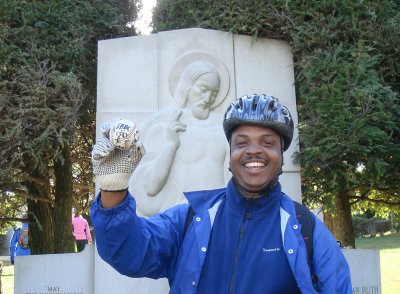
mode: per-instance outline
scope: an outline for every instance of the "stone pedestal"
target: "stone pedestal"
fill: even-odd
[[[145,293],[158,294],[166,294],[170,292],[166,279],[154,280],[129,278],[118,273],[100,258],[97,253],[94,245],[88,245],[83,252],[70,254],[56,254],[16,257],[14,276],[15,286],[15,293],[22,294],[52,294],[56,293],[71,294],[99,294],[122,293],[141,294]],[[372,294],[381,294],[381,282],[379,251],[367,249],[344,249],[343,252],[349,264],[350,268],[353,286],[353,293]]]
[[[346,249],[342,250],[349,265],[351,273],[352,282],[353,290],[353,294],[378,294],[382,293],[381,283],[380,262],[380,255],[379,250],[369,249]]]
[[[85,250],[79,253],[20,256],[15,257],[14,278],[14,292],[20,294],[48,294],[52,293],[79,294],[94,294],[93,290],[95,282],[94,245],[87,245]]]

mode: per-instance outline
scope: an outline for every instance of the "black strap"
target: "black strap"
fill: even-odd
[[[186,217],[184,229],[184,236],[185,236],[188,229],[192,221],[194,215],[194,211],[192,207],[190,205],[188,211],[188,212]]]
[[[297,220],[301,225],[302,226],[301,231],[307,250],[308,262],[309,268],[311,269],[313,257],[313,234],[315,226],[315,220],[310,211],[303,205],[299,203],[294,201],[295,208]]]
[[[296,215],[298,222],[302,225],[301,232],[306,246],[307,252],[307,261],[309,268],[314,288],[317,292],[321,292],[321,283],[317,275],[312,272],[313,256],[313,235],[315,227],[315,219],[308,208],[301,204],[293,200],[295,207]]]

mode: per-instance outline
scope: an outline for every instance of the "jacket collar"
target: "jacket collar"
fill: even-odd
[[[184,192],[184,194],[193,210],[197,213],[208,209],[221,199],[225,197],[226,192],[226,188],[219,188],[221,189],[205,190],[188,192]]]
[[[262,197],[255,199],[248,200],[239,193],[232,178],[229,182],[226,188],[215,189],[211,190],[206,190],[187,192],[183,192],[193,210],[197,213],[208,209],[224,197],[228,199],[229,206],[239,213],[242,214],[247,207],[253,212],[261,213],[267,210],[277,203],[281,198],[281,186],[279,182],[275,186],[274,190]]]
[[[240,194],[237,189],[233,179],[228,183],[227,192],[227,204],[230,210],[234,212],[235,215],[242,217],[245,212],[250,212],[253,216],[258,215],[265,215],[265,212],[272,208],[273,206],[277,205],[281,198],[281,187],[278,181],[275,187],[272,191],[258,198],[253,199],[249,199]]]

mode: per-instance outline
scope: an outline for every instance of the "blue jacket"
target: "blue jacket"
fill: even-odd
[[[98,252],[103,259],[122,274],[132,277],[167,278],[170,285],[170,293],[196,293],[201,273],[204,263],[216,214],[221,203],[234,196],[229,188],[214,190],[184,193],[195,213],[192,224],[184,234],[185,222],[189,206],[184,204],[177,205],[148,219],[137,217],[135,199],[129,194],[121,204],[111,209],[105,209],[100,206],[100,196],[93,202],[91,215],[96,233]],[[313,239],[314,244],[313,271],[319,278],[322,284],[321,293],[352,293],[349,267],[335,239],[323,224],[316,217],[316,222]],[[280,230],[282,237],[283,245],[290,267],[298,286],[302,293],[317,293],[313,287],[307,260],[307,251],[301,233],[301,226],[296,218],[293,201],[281,191],[279,184],[274,192],[280,194]],[[266,293],[266,287],[255,289],[251,293]],[[261,273],[255,272],[249,275],[256,277]],[[209,294],[214,290],[211,284]]]
[[[15,255],[16,256],[21,256],[30,255],[31,253],[30,248],[24,248],[19,245],[19,240],[21,232],[21,228],[16,228],[18,229],[15,229],[12,237],[10,241],[9,251],[11,263],[14,264]],[[23,222],[22,227],[28,227],[28,223],[24,223]]]

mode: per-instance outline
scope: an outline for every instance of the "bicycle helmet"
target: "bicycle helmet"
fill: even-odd
[[[228,108],[224,116],[223,129],[229,142],[233,131],[237,127],[244,124],[249,125],[255,125],[267,127],[272,129],[282,136],[284,142],[283,151],[286,151],[289,147],[293,138],[294,126],[293,120],[289,111],[288,108],[281,104],[277,98],[263,94],[259,95],[255,94],[251,96],[243,96],[234,101]]]

